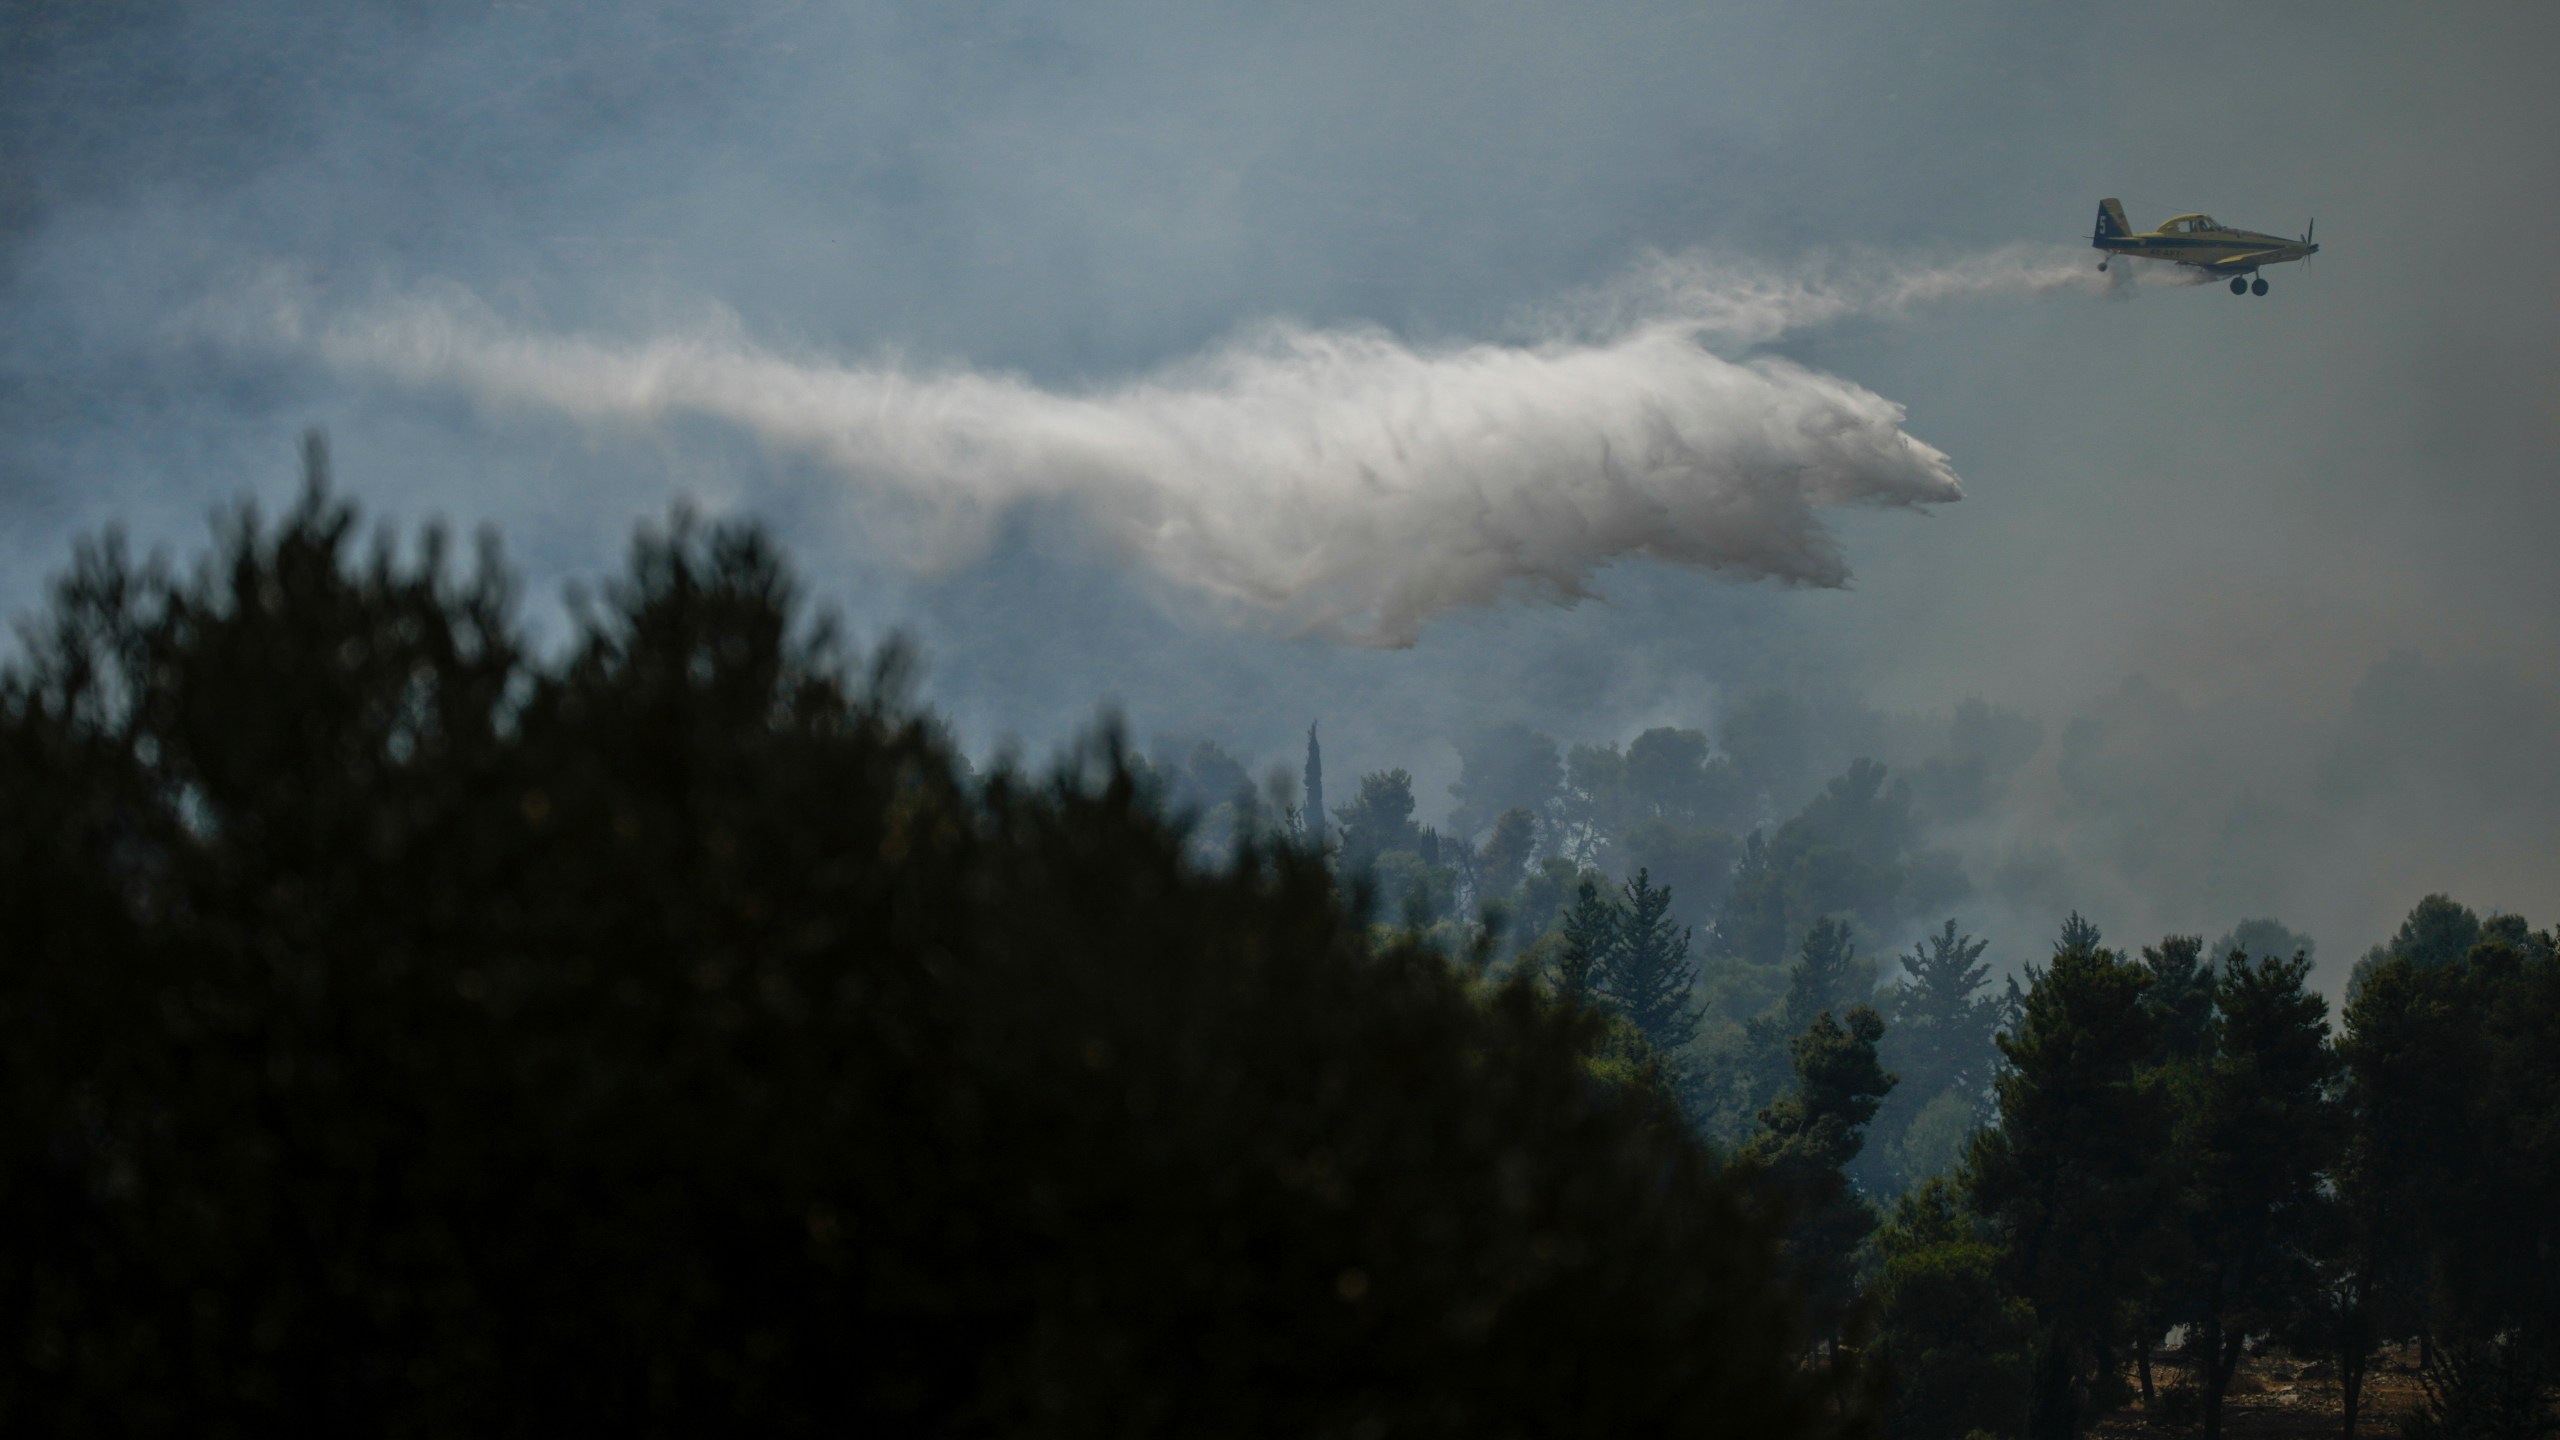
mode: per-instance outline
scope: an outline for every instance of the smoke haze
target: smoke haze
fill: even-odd
[[[1138,733],[1216,738],[1258,775],[1321,717],[1334,771],[1406,766],[1435,821],[1470,727],[1508,719],[1575,743],[1720,722],[1764,689],[1800,697],[1805,770],[1774,817],[1860,752],[1912,774],[1960,764],[1969,697],[2021,722],[1988,790],[1931,791],[1995,961],[2031,959],[2074,905],[2129,942],[2271,914],[2317,938],[2328,983],[2425,891],[2560,917],[2560,566],[2560,351],[2546,238],[2560,224],[2550,7],[2074,11],[2017,3],[1880,5],[1857,25],[1783,5],[1298,7],[767,5],[39,4],[0,22],[0,600],[24,614],[77,535],[118,521],[147,544],[192,548],[217,504],[289,495],[295,435],[326,426],[344,484],[378,516],[500,524],[540,595],[612,565],[633,524],[678,498],[767,522],[859,632],[912,631],[931,662],[930,694],[974,751],[1045,748],[1116,703]],[[2324,253],[2247,300],[2093,263],[2077,239],[2110,193],[2144,226],[2183,209],[2289,234],[2317,215]],[[280,269],[298,330],[273,325]]]

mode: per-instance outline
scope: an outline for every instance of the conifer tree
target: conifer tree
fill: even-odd
[[[1669,917],[1671,890],[1649,884],[1649,873],[1641,868],[1623,887],[1624,904],[1618,918],[1616,944],[1607,952],[1599,973],[1599,987],[1613,1010],[1627,1018],[1659,1053],[1674,1054],[1696,1037],[1704,1012],[1692,997],[1699,971],[1688,958],[1692,932]]]
[[[1427,860],[1436,860],[1436,838],[1411,818],[1415,807],[1411,773],[1400,767],[1363,775],[1351,803],[1336,808],[1333,818],[1339,828],[1338,860],[1343,874],[1356,875],[1370,871],[1384,854],[1401,850]]]
[[[2560,1177],[2560,1057],[2549,1037],[2560,1029],[2560,943],[2503,916],[2478,925],[2470,952],[2452,960],[2426,941],[2461,929],[2468,912],[2442,896],[2429,896],[2390,949],[2359,968],[2347,1007],[2354,1187],[2343,1198],[2358,1203],[2357,1228],[2372,1224],[2381,1238],[2368,1315],[2393,1330],[2417,1328],[2428,1360],[2429,1404],[2412,1431],[2438,1437],[2472,1433],[2526,1434],[2508,1425],[2546,1425],[2548,1397],[2560,1378]]]
[[[2137,1296],[2150,1270],[2164,1188],[2167,1117],[2149,1061],[2157,1045],[2158,1023],[2140,1006],[2145,971],[2110,951],[2074,944],[2041,970],[2030,966],[2019,1024],[1998,1041],[2009,1067],[1995,1083],[2000,1123],[1975,1140],[1969,1174],[1972,1203],[1993,1224],[2003,1246],[2009,1286],[2036,1314],[2036,1343],[2028,1416],[2028,1440],[2069,1440],[2111,1395],[2124,1347],[2127,1297]]]
[[[1965,1204],[1959,1181],[1942,1176],[1902,1195],[1874,1240],[1879,1268],[1869,1297],[1875,1309],[1875,1352],[1891,1384],[1884,1429],[1887,1440],[1958,1440],[1977,1433],[2013,1437],[2024,1429],[2034,1327],[2034,1313],[2004,1285],[2004,1258],[1996,1232]]]
[[[1822,1013],[1844,1014],[1853,1006],[1865,1003],[1873,991],[1873,964],[1856,954],[1853,933],[1845,917],[1828,916],[1811,926],[1789,971],[1789,988],[1772,1014],[1753,1018],[1744,1027],[1750,1103],[1755,1107],[1766,1104],[1786,1087],[1791,1078],[1791,1045]]]
[[[2209,1030],[2180,1114],[2173,1155],[2188,1232],[2172,1295],[2178,1313],[2191,1319],[2200,1356],[2205,1434],[2220,1440],[2223,1403],[2246,1338],[2285,1327],[2309,1303],[2316,1281],[2309,1245],[2322,1220],[2323,1180],[2334,1159],[2331,1086],[2339,1064],[2329,1043],[2325,999],[2307,988],[2308,958],[2252,961],[2234,952],[2214,986]]]
[[[1570,1005],[1582,1005],[1595,998],[1597,987],[1620,947],[1620,915],[1615,906],[1602,896],[1594,882],[1585,879],[1577,886],[1575,902],[1563,917],[1562,946],[1555,965],[1557,996]]]
[[[1983,992],[1992,967],[1980,959],[1989,942],[1958,933],[1956,920],[1948,919],[1941,931],[1929,936],[1899,961],[1907,976],[1894,990],[1885,1055],[1905,1084],[1923,1101],[1953,1087],[1973,1097],[1987,1118],[1990,1102],[1989,1083],[2000,1016],[1999,1002]]]
[[[1876,1011],[1864,1005],[1850,1008],[1841,1021],[1823,1012],[1790,1045],[1793,1087],[1759,1115],[1763,1130],[1744,1153],[1744,1160],[1782,1200],[1788,1219],[1782,1254],[1788,1271],[1803,1290],[1816,1332],[1831,1338],[1836,1353],[1838,1330],[1854,1294],[1857,1250],[1876,1226],[1876,1213],[1852,1188],[1846,1172],[1864,1142],[1864,1129],[1895,1082],[1878,1062],[1876,1046],[1886,1027]]]
[[[457,580],[441,552],[363,551],[354,515],[316,490],[276,528],[243,519],[187,578],[88,549],[23,655],[0,664],[0,1256],[0,1434],[1194,1435],[1856,1433],[1857,1406],[1806,1370],[1767,1219],[1653,1092],[1594,1080],[1592,1018],[1465,973],[1430,947],[1377,944],[1311,854],[1285,846],[1202,867],[1107,735],[1045,775],[969,768],[933,717],[905,700],[894,655],[857,672],[803,612],[788,570],[752,530],[652,533],[560,646],[525,641],[497,565]]]
[[[1321,751],[1317,731],[1317,722],[1311,721],[1308,731],[1303,777],[1304,803],[1302,823],[1305,841],[1311,849],[1320,853],[1325,849],[1328,812],[1325,805]]]
[[[2195,1104],[2214,1045],[2215,972],[2196,935],[2172,935],[2142,950],[2142,1007],[2155,1026],[2154,1051],[2147,1062],[2162,1093],[2182,1115]],[[2125,1297],[2131,1321],[2137,1381],[2146,1408],[2154,1402],[2153,1350],[2174,1326],[2194,1318],[2195,1290],[2190,1282],[2198,1260],[2186,1246],[2190,1236],[2181,1226],[2163,1225],[2150,1252],[2154,1272],[2136,1292]]]
[[[2075,909],[2066,918],[2053,948],[2057,956],[2074,950],[2094,952],[2100,948],[2103,938],[2100,928]]]
[[[1857,1174],[1878,1195],[1891,1195],[1950,1166],[1947,1124],[1951,1106],[1969,1133],[1991,1118],[1991,1079],[1998,1056],[1993,1040],[2002,1017],[1998,1000],[1983,992],[1992,967],[1980,960],[1988,942],[1960,934],[1952,918],[1898,960],[1906,974],[1891,992],[1881,1058],[1902,1080],[1878,1112]],[[1922,1154],[1907,1153],[1906,1146],[1923,1114],[1929,1116]]]
[[[2154,1062],[2163,1064],[2203,1060],[2213,1049],[2217,985],[2213,957],[2202,952],[2201,936],[2172,934],[2156,946],[2145,946],[2141,954],[2145,978],[2142,1004],[2159,1024],[2159,1049]]]

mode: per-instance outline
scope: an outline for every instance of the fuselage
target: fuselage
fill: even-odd
[[[2222,226],[2208,215],[2192,214],[2173,217],[2151,232],[2113,234],[2104,212],[2091,244],[2109,253],[2194,266],[2224,274],[2247,274],[2262,266],[2299,260],[2317,252],[2319,247],[2310,241]]]

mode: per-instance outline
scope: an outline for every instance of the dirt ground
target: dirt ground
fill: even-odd
[[[2331,1363],[2276,1351],[2244,1359],[2224,1405],[2224,1434],[2231,1440],[2304,1440],[2341,1435],[2342,1393]],[[2184,1373],[2174,1360],[2154,1359],[2155,1403],[2148,1415],[2139,1400],[2100,1419],[2091,1432],[2104,1440],[2154,1440],[2203,1434],[2200,1404],[2169,1394],[2183,1383]],[[2415,1350],[2394,1348],[2376,1354],[2367,1373],[2359,1409],[2358,1435],[2376,1440],[2397,1440],[2400,1418],[2421,1404]]]

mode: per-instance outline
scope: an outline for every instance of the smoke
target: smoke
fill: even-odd
[[[1704,250],[1651,254],[1610,283],[1569,301],[1546,322],[1600,331],[1671,318],[1700,333],[1740,345],[1762,344],[1817,326],[1858,318],[1898,319],[1924,306],[2006,298],[2041,298],[2070,294],[2126,299],[2145,288],[2183,288],[2212,278],[2191,268],[2121,259],[2099,272],[2088,250],[2039,245],[2012,245],[1984,251],[1964,260],[1915,266],[1886,253],[1866,251],[1817,255],[1783,270]]]
[[[534,332],[508,323],[466,293],[419,297],[315,321],[282,304],[282,332],[338,368],[602,424],[708,418],[817,461],[843,482],[842,500],[897,538],[893,549],[930,572],[976,559],[1003,516],[1027,502],[1066,501],[1107,545],[1188,591],[1282,629],[1369,645],[1408,646],[1433,616],[1517,593],[1573,603],[1610,562],[1640,556],[1750,579],[1839,588],[1851,571],[1821,512],[1847,506],[1917,507],[1962,496],[1948,455],[1906,433],[1902,408],[1863,387],[1748,347],[1847,316],[1896,316],[1918,304],[2003,294],[2100,293],[2117,284],[2056,252],[2007,250],[1947,268],[1845,260],[1781,273],[1698,254],[1656,257],[1538,322],[1550,340],[1427,346],[1375,329],[1266,324],[1207,352],[1133,380],[1077,393],[1046,389],[1013,375],[784,353],[723,320],[633,341]]]

